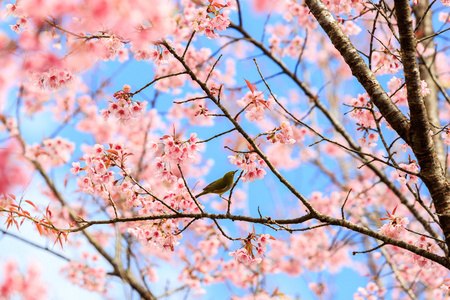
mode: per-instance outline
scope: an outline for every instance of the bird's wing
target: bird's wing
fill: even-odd
[[[202,189],[205,190],[211,188],[216,189],[216,190],[224,188],[226,186],[223,182],[222,185],[218,178],[217,180],[216,180],[209,184],[205,187]]]

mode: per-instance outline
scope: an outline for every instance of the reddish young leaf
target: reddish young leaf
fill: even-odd
[[[42,226],[37,222],[36,221],[35,225],[40,235],[42,236],[43,232],[42,231]]]
[[[19,226],[18,222],[14,219],[13,218],[13,222],[16,226],[17,230],[19,230]]]
[[[52,215],[51,210],[50,212],[49,206],[47,206],[46,211],[46,215],[50,216],[49,217],[49,219]]]
[[[10,218],[9,216],[5,222],[6,225],[7,223],[7,228],[5,229],[7,229],[11,226],[12,222],[11,216]]]
[[[119,156],[119,154],[116,150],[110,149],[105,149],[106,152],[113,154],[117,156]]]
[[[37,209],[33,202],[29,200],[25,200],[25,202],[31,205],[36,209]]]
[[[244,78],[245,81],[247,85],[251,91],[253,94],[255,89],[254,87],[251,83]]]
[[[396,210],[398,206],[397,204],[393,211],[392,215],[395,215]]]

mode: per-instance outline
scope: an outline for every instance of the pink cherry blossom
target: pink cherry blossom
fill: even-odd
[[[402,233],[404,233],[404,230],[409,223],[409,222],[408,218],[402,218],[398,217],[393,214],[389,214],[389,218],[385,218],[390,220],[389,223],[385,224],[379,229],[380,233],[384,234],[390,237],[395,238],[397,239],[401,237]],[[395,214],[395,209],[394,212]]]
[[[31,262],[26,272],[22,274],[16,261],[14,260],[9,260],[3,264],[2,281],[0,281],[0,297],[6,299],[17,296],[26,299],[46,299],[48,296],[48,290],[47,283],[42,281],[40,277],[41,273],[41,266],[39,266],[37,262]]]

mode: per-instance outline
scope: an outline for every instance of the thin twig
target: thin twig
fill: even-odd
[[[234,128],[229,130],[216,135],[208,139],[200,141],[197,142],[197,144],[201,143],[205,143],[221,136],[236,130],[236,128]]]
[[[350,194],[352,190],[350,189],[348,192],[348,193],[342,206],[341,207],[341,211],[342,219],[345,219],[344,210],[344,208],[346,204]]]
[[[11,233],[0,228],[0,232],[1,232],[5,235],[7,235],[23,242],[37,248],[48,252],[56,256],[69,262],[72,260],[66,257],[54,251],[47,247],[41,246],[35,243],[25,239],[12,233]]]
[[[200,204],[196,198],[192,193],[187,183],[183,173],[181,169],[180,164],[177,164],[178,169],[180,173],[181,177],[183,180],[185,187],[187,190],[191,198],[195,203],[201,212],[203,213],[203,210]]]
[[[132,93],[130,93],[130,96],[133,96],[139,93],[143,90],[145,89],[154,83],[158,81],[163,79],[172,77],[180,75],[187,74],[187,72],[185,71],[177,73],[165,75],[154,79],[154,80],[144,86],[138,90]]]
[[[183,60],[184,59],[186,54],[192,40],[193,40],[194,34],[195,36],[196,31],[193,31],[188,41],[184,51],[182,55]]]

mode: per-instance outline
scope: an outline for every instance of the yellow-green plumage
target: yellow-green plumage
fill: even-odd
[[[230,190],[233,185],[234,180],[234,176],[237,171],[238,170],[235,171],[231,171],[227,173],[221,178],[217,180],[216,180],[205,187],[202,192],[195,196],[197,198],[203,195],[209,194],[212,193],[221,195]]]

